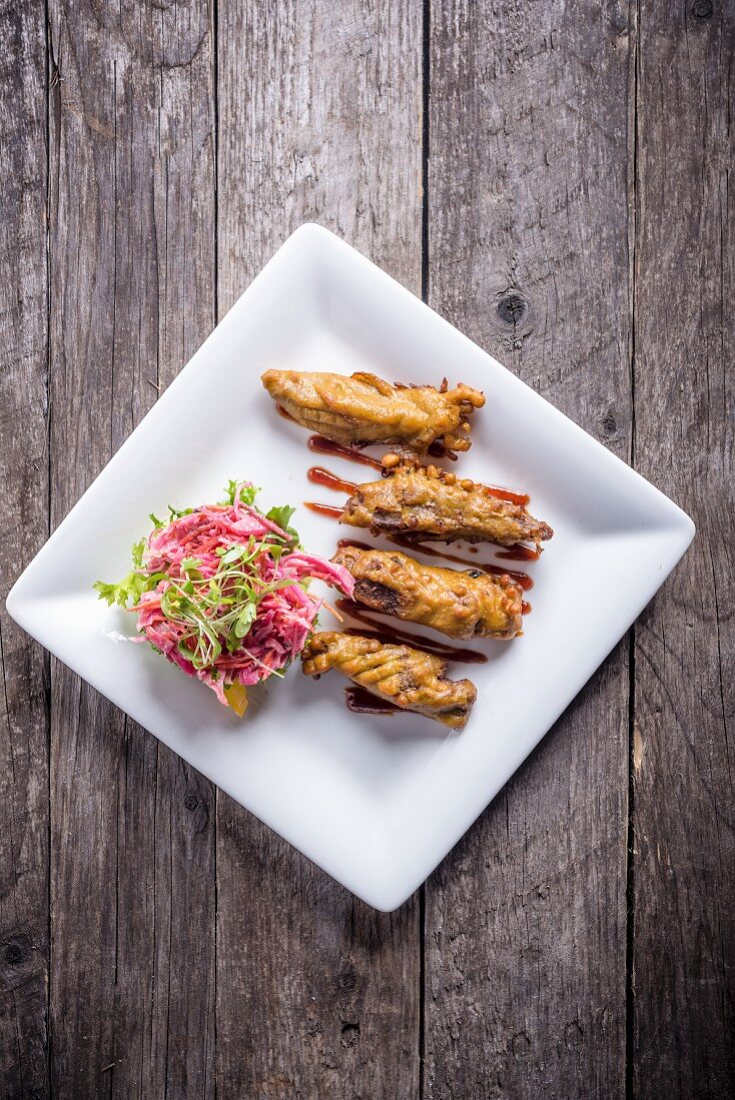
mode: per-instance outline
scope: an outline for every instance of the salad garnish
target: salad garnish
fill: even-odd
[[[247,688],[272,676],[281,677],[292,660],[298,656],[313,628],[322,600],[308,592],[309,581],[318,579],[352,597],[355,582],[345,568],[305,552],[290,521],[294,510],[288,506],[274,507],[264,514],[254,503],[258,491],[251,483],[230,481],[224,502],[181,510],[170,508],[167,522],[151,514],[152,532],[132,546],[132,570],[118,583],[97,582],[94,586],[102,599],[137,613],[139,636],[189,675],[197,677],[214,691],[220,701],[242,715],[247,707]]]

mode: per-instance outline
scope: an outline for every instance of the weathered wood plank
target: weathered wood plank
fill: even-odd
[[[54,2],[50,4],[50,41],[53,64],[51,126],[53,200],[51,234],[52,522],[59,521],[208,332],[214,321],[214,114],[211,29],[206,1],[162,6]],[[52,899],[53,944],[51,1003],[54,1084],[60,1096],[212,1096],[213,1092],[214,998],[214,795],[210,786],[63,667],[52,666]]]
[[[640,11],[635,329],[635,459],[637,467],[692,514],[699,532],[685,559],[635,628],[634,877],[634,971],[633,1094],[639,1098],[735,1096],[735,836],[732,748],[729,743],[735,711],[735,594],[732,525],[734,506],[733,368],[735,341],[732,322],[735,293],[735,191],[728,188],[735,148],[732,123],[735,6],[706,0],[679,6],[643,0]]]
[[[628,457],[631,425],[628,227],[627,223],[628,93],[631,57],[627,4],[579,7],[523,1],[488,6],[455,0],[431,7],[429,222],[429,303],[622,457]],[[614,1097],[625,1092],[626,841],[629,679],[626,645],[622,643],[498,799],[428,883],[426,890],[426,986],[425,1097]]]
[[[19,5],[4,1],[0,6],[0,285],[0,508],[4,520],[0,529],[0,665],[4,687],[0,699],[0,1094],[10,1100],[42,1096],[48,1093],[47,1055],[48,899],[48,662],[41,650],[12,622],[5,610],[6,593],[48,535],[46,190],[47,186],[45,13],[43,3]]]
[[[225,1],[219,4],[219,309],[224,312],[293,228],[305,220],[319,220],[378,261],[414,291],[419,291],[421,263],[421,13],[419,5],[396,5],[387,0],[356,0],[333,6],[288,0],[273,6]],[[391,917],[377,914],[358,902],[223,795],[218,797],[217,846],[218,904],[218,1089],[226,1096],[375,1098],[416,1096],[418,1085],[419,928],[416,902]]]

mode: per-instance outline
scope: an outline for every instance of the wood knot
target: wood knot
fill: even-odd
[[[209,819],[209,812],[207,803],[192,790],[186,792],[183,800],[185,809],[192,815],[192,828],[196,834],[203,834],[208,827]]]
[[[511,1042],[511,1048],[512,1054],[515,1060],[519,1060],[528,1057],[531,1046],[531,1041],[526,1031],[523,1030],[513,1035]]]
[[[502,297],[498,304],[497,309],[499,315],[502,321],[511,326],[515,326],[523,319],[528,309],[527,301],[518,292],[510,292]]]
[[[339,978],[339,985],[344,992],[350,993],[355,990],[357,982],[356,974],[352,966],[348,964],[343,969]]]
[[[611,407],[603,416],[601,421],[602,427],[605,433],[610,436],[614,436],[617,431],[617,421]]]
[[[17,937],[5,942],[4,949],[4,958],[6,963],[10,966],[14,967],[23,963],[30,954],[30,944],[26,937]]]
[[[343,1020],[341,1026],[341,1041],[343,1046],[348,1047],[356,1044],[360,1037],[360,1024],[356,1021],[347,1021]]]
[[[29,935],[21,930],[10,933],[5,939],[0,940],[0,1003],[3,993],[7,990],[19,989],[28,983],[33,974],[34,965],[33,954],[33,944]]]
[[[713,13],[713,5],[712,0],[694,0],[692,7],[692,15],[698,19],[707,19],[711,17]]]
[[[14,932],[0,942],[0,995],[6,989],[14,989],[28,981],[28,972],[27,968],[32,959],[33,945],[29,935],[23,932]]]

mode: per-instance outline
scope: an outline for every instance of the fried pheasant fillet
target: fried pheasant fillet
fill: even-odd
[[[486,486],[431,467],[401,465],[390,476],[360,485],[349,499],[340,518],[341,523],[362,528],[369,528],[373,534],[400,534],[421,540],[491,542],[506,546],[525,541],[539,543],[552,537],[553,531],[549,525],[532,517],[524,507],[492,495]]]
[[[466,452],[470,446],[470,414],[486,402],[483,394],[463,384],[445,392],[432,386],[399,387],[368,373],[356,373],[349,377],[331,373],[315,373],[270,369],[263,374],[262,383],[274,400],[296,421],[309,430],[343,445],[362,447],[371,444],[394,444],[422,454],[435,440],[442,440],[447,449]]]
[[[313,634],[302,652],[303,672],[307,675],[319,675],[333,668],[368,691],[402,709],[418,713],[454,729],[462,729],[466,724],[477,694],[474,684],[466,679],[452,681],[445,677],[446,662],[437,657],[405,645],[386,645],[373,638],[330,632]]]
[[[374,610],[432,628],[452,638],[463,639],[482,637],[511,639],[522,630],[522,589],[506,575],[490,576],[479,570],[462,571],[423,565],[407,555],[397,551],[367,550],[349,546],[339,550],[332,560],[346,568],[355,579],[354,598]]]

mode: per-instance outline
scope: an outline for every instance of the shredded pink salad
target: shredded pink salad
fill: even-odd
[[[299,654],[313,628],[322,600],[308,592],[308,581],[318,579],[352,597],[354,580],[345,568],[302,551],[296,534],[288,525],[291,509],[274,509],[265,516],[252,503],[256,492],[249,483],[230,484],[230,502],[199,507],[184,514],[173,512],[170,523],[157,522],[149,537],[133,547],[134,570],[118,585],[96,584],[102,598],[122,604],[137,614],[141,636],[186,673],[209,686],[225,706],[230,685],[250,686],[279,673]]]

